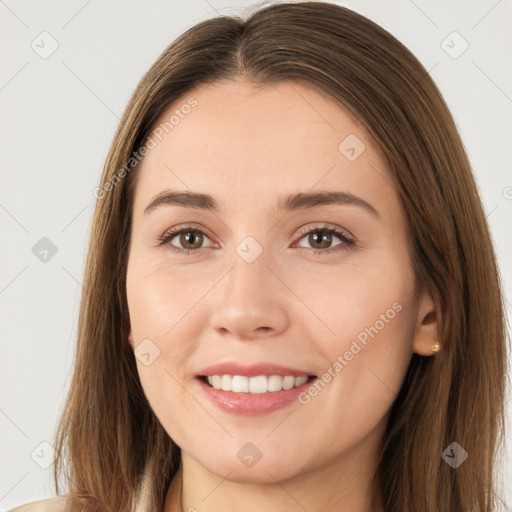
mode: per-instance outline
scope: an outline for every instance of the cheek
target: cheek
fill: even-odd
[[[197,282],[192,283],[182,278],[178,272],[170,272],[169,267],[159,264],[155,265],[146,262],[141,264],[135,263],[129,265],[127,275],[127,298],[131,325],[135,341],[145,337],[153,337],[160,340],[174,336],[175,332],[181,328],[180,324],[185,320],[189,322],[189,315],[200,296]]]
[[[191,422],[183,421],[189,410],[193,406],[183,393],[182,381],[189,372],[188,362],[196,347],[199,334],[195,327],[199,328],[199,323],[195,318],[194,306],[198,299],[198,294],[193,287],[182,287],[183,283],[169,276],[169,272],[163,273],[161,268],[152,265],[131,263],[128,268],[127,279],[127,299],[137,367],[138,372],[144,393],[154,413],[172,437],[180,440],[186,435],[183,426]]]
[[[162,378],[164,371],[180,379],[188,370],[188,361],[200,338],[201,323],[198,318],[200,311],[197,303],[203,292],[198,289],[199,284],[185,282],[161,268],[146,264],[142,265],[134,264],[128,267],[127,280],[127,298],[133,341],[135,350],[140,345],[140,352],[145,345],[157,355],[151,365],[153,372],[147,372],[143,361],[137,360],[143,384],[150,379]]]
[[[290,274],[291,287],[304,302],[312,314],[307,316],[310,327],[316,326],[316,334],[311,337],[329,360],[335,359],[337,355],[349,349],[352,341],[356,340],[366,348],[381,346],[388,340],[395,339],[394,345],[403,345],[402,341],[411,340],[411,327],[414,323],[414,276],[407,259],[397,254],[380,252],[376,258],[371,254],[368,258],[356,257],[344,264],[317,269],[313,279],[304,279],[304,273],[294,276]],[[371,342],[379,340],[378,344]]]
[[[328,400],[332,400],[333,411],[339,410],[335,402],[342,397],[345,405],[350,404],[350,410],[365,410],[370,414],[384,413],[400,389],[411,356],[416,317],[416,309],[413,274],[405,261],[390,254],[387,259],[385,253],[379,262],[346,266],[335,272],[316,274],[314,282],[304,280],[301,286],[297,280],[296,285],[312,311],[317,312],[316,319],[311,315],[309,338],[315,342],[315,350],[325,362],[324,375],[330,389]]]
[[[311,441],[320,445],[323,437],[340,440],[332,443],[332,448],[350,445],[357,442],[384,420],[401,387],[411,356],[415,322],[415,307],[412,275],[403,272],[407,267],[389,263],[379,273],[373,266],[371,271],[354,267],[345,272],[315,280],[315,287],[304,285],[304,293],[309,293],[311,309],[320,312],[323,336],[310,337],[315,340],[317,354],[321,353],[325,366],[315,387],[311,386],[301,399],[307,413],[313,434]],[[339,438],[339,432],[344,432],[344,439]]]

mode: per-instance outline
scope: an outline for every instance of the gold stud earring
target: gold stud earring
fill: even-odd
[[[439,352],[441,347],[439,342],[435,341],[431,346],[431,350],[434,354]]]

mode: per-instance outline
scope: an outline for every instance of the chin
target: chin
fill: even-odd
[[[252,484],[275,484],[276,481],[282,481],[296,476],[302,469],[298,467],[296,458],[291,458],[289,463],[274,457],[265,459],[264,454],[252,467],[248,467],[238,459],[235,454],[235,457],[222,458],[214,460],[202,461],[197,462],[210,472],[221,478],[232,482]]]

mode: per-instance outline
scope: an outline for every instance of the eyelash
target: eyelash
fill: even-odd
[[[345,231],[325,225],[307,229],[304,228],[299,231],[299,241],[307,235],[316,232],[322,232],[335,235],[342,241],[342,243],[332,248],[324,249],[307,249],[317,255],[323,255],[350,249],[355,246],[355,242]],[[195,253],[201,249],[186,249],[173,246],[170,241],[177,236],[185,232],[193,232],[200,233],[208,238],[206,234],[201,230],[192,226],[185,226],[178,229],[174,229],[163,234],[162,236],[158,237],[158,246],[168,244],[173,252],[185,255],[190,255],[191,253]]]

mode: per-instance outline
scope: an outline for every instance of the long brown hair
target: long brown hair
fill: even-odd
[[[506,344],[501,285],[489,229],[468,158],[447,105],[425,68],[398,40],[370,20],[346,8],[322,1],[261,5],[246,18],[222,16],[196,24],[171,44],[144,76],[129,101],[114,138],[99,186],[85,271],[74,372],[56,436],[55,483],[58,495],[60,477],[69,496],[83,497],[83,509],[114,512],[163,511],[166,493],[180,463],[180,450],[159,423],[144,394],[127,337],[129,323],[125,286],[134,186],[141,149],[162,112],[200,84],[242,76],[261,86],[290,79],[329,95],[358,119],[385,159],[408,222],[412,258],[418,286],[427,286],[440,306],[440,353],[432,357],[413,355],[401,390],[393,405],[382,446],[377,474],[386,512],[493,511],[498,501],[495,478],[498,448],[504,437],[504,396],[506,389]],[[470,456],[455,470],[440,455],[452,442],[456,441]]]

